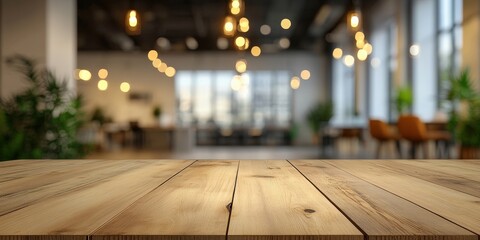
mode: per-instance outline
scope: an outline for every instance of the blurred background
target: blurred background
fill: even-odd
[[[40,158],[102,158],[107,159],[174,158],[201,159],[218,158],[249,159],[349,158],[480,158],[479,72],[480,66],[480,1],[473,0],[139,0],[0,0],[0,96],[2,100],[0,112],[1,159]]]

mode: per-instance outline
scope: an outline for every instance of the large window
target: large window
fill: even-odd
[[[397,69],[397,50],[395,24],[392,22],[386,24],[382,27],[375,30],[372,34],[372,43],[375,49],[369,61],[370,62],[369,93],[368,97],[369,107],[369,117],[388,121],[393,120],[392,117],[391,99],[393,95],[393,77],[394,73]]]
[[[414,44],[418,44],[420,48],[420,53],[412,59],[413,75],[414,105],[413,109],[415,114],[427,121],[433,120],[437,111],[442,108],[448,107],[441,104],[445,97],[442,93],[442,87],[448,87],[448,79],[453,75],[457,73],[461,65],[462,31],[462,1],[458,0],[413,0],[412,25],[412,39]]]
[[[283,127],[288,127],[291,121],[292,103],[291,90],[289,84],[289,75],[287,71],[254,71],[244,74],[242,78],[242,86],[238,91],[232,90],[232,80],[236,74],[232,71],[179,71],[176,77],[177,115],[177,120],[179,125],[193,125],[201,127],[208,126],[214,126],[227,128],[232,127],[262,127],[266,126]]]

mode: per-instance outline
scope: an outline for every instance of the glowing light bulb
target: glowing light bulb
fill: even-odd
[[[106,91],[108,87],[108,82],[105,80],[100,80],[97,85],[98,89],[101,91]]]
[[[301,71],[300,77],[304,80],[309,80],[311,76],[311,74],[309,70],[305,70]]]
[[[158,52],[155,50],[151,50],[147,53],[149,54],[147,55],[149,60],[152,61],[154,61],[158,56]]]
[[[260,56],[261,52],[261,48],[257,46],[255,46],[251,48],[251,52],[252,56],[256,57]]]
[[[120,90],[125,93],[129,92],[130,88],[130,84],[127,82],[122,82],[120,85]]]
[[[91,79],[91,75],[90,71],[83,69],[79,71],[79,78],[84,81],[89,81]]]
[[[299,88],[300,86],[300,79],[297,77],[295,76],[291,78],[290,84],[291,88],[295,90]]]
[[[338,48],[336,48],[334,49],[332,54],[335,59],[339,59],[342,58],[343,54],[343,53],[342,49]]]
[[[286,30],[290,28],[291,27],[291,23],[290,19],[286,18],[282,19],[280,24],[282,28]]]

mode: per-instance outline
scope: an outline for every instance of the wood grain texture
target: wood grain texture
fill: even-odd
[[[0,162],[0,172],[2,173],[0,176],[0,183],[22,178],[25,177],[39,175],[44,174],[50,172],[52,168],[68,168],[72,169],[78,167],[82,165],[88,165],[95,162],[100,162],[96,160],[38,160],[16,160],[14,161]]]
[[[436,184],[462,192],[478,197],[480,197],[480,181],[473,180],[471,177],[465,176],[461,176],[467,171],[443,166],[442,161],[436,160],[428,162],[425,164],[418,164],[417,161],[403,160],[393,160],[391,161],[377,161],[375,163],[401,173],[410,175]],[[480,180],[480,171],[477,176]]]
[[[93,234],[93,240],[136,239],[149,239],[148,236],[155,236],[155,239],[175,240],[192,239],[207,239],[224,240],[228,222],[229,212],[226,207],[232,200],[233,193],[238,165],[238,161],[198,161],[160,187],[143,197],[121,214]],[[129,235],[118,238],[117,235]]]
[[[192,163],[194,161],[171,160],[169,161],[153,161],[143,167],[99,181],[77,190],[55,196],[17,210],[13,212],[0,216],[0,236],[15,235],[19,240],[31,235],[80,235],[84,238],[140,198]],[[120,165],[127,162],[118,161]],[[108,172],[109,168],[103,170]]]
[[[319,189],[333,202],[368,235],[368,239],[374,240],[391,238],[393,235],[398,240],[415,240],[420,236],[426,240],[445,239],[456,240],[473,240],[478,239],[476,235],[408,201],[394,195],[331,165],[326,162],[315,160],[299,160],[290,162],[301,172]]]
[[[123,162],[111,161],[101,161],[97,162],[92,162],[86,165],[77,165],[73,168],[70,166],[50,166],[50,171],[39,174],[34,174],[6,182],[0,183],[0,196],[2,200],[0,203],[0,216],[5,214],[27,206],[47,198],[72,191],[80,189],[88,185],[108,178],[149,164],[147,161],[127,161]]]
[[[475,181],[480,182],[480,161],[478,160],[426,160],[414,161],[402,160],[401,163],[406,164],[425,169],[429,169],[449,174],[471,180]]]
[[[379,166],[377,160],[347,161],[338,160],[327,162],[342,169],[373,184],[410,201],[443,217],[477,234],[480,234],[480,198],[461,192],[415,177],[384,167]]]
[[[257,239],[261,240],[294,239],[299,240],[312,239],[348,239],[363,240],[363,235],[353,224],[292,166],[286,161],[258,160],[246,160],[240,162],[238,177],[228,235],[228,239],[238,240]]]

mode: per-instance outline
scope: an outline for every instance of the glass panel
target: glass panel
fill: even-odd
[[[212,71],[197,71],[194,80],[194,112],[194,116],[199,126],[205,126],[208,122],[212,120],[212,86],[213,81],[212,80]]]
[[[215,92],[214,111],[215,109],[214,121],[217,125],[223,128],[231,127],[232,123],[232,119],[231,110],[232,106],[231,97],[232,92],[231,87],[231,81],[235,74],[231,71],[216,71],[215,86]]]
[[[177,115],[180,126],[184,126],[190,124],[192,121],[192,90],[191,92],[192,86],[192,76],[191,72],[180,71],[182,72],[178,72],[175,78],[176,89],[177,103]]]
[[[452,28],[453,24],[453,5],[452,0],[440,0],[438,1],[439,7],[439,26],[441,30],[444,30]],[[454,1],[459,2],[459,0]]]
[[[457,24],[461,24],[463,21],[463,1],[461,0],[452,0],[454,5],[454,23]]]

